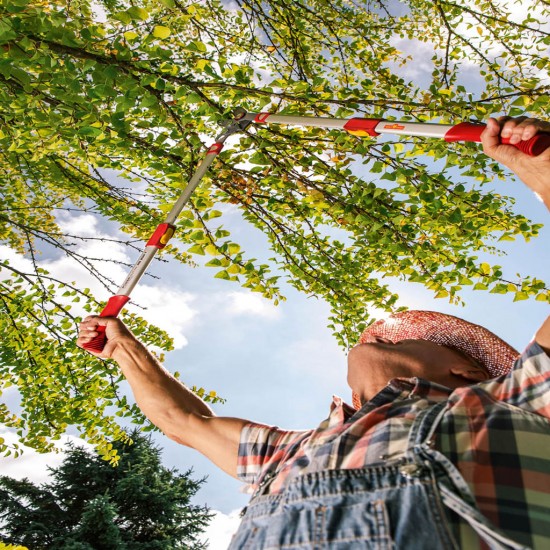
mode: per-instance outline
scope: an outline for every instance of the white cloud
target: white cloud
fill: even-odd
[[[280,310],[270,301],[258,294],[247,291],[232,291],[227,294],[225,298],[226,304],[226,309],[229,314],[236,316],[250,315],[270,319],[275,319],[280,318],[281,314]]]
[[[407,61],[402,67],[394,62],[390,63],[391,69],[399,74],[414,81],[416,85],[424,85],[429,84],[433,67],[431,59],[435,51],[433,43],[427,43],[417,39],[408,39],[396,37],[391,41],[394,47],[401,52],[403,57],[409,55],[413,52],[412,59]]]
[[[173,337],[175,349],[179,349],[187,345],[188,341],[185,335],[197,312],[190,306],[197,298],[189,293],[157,286],[139,285],[132,294],[134,302],[146,308],[143,312],[139,310],[139,314],[146,318],[151,323],[167,332]]]
[[[73,240],[71,249],[74,254],[94,259],[96,269],[114,281],[121,281],[126,277],[127,267],[116,262],[131,263],[127,248],[121,243],[113,240],[122,235],[110,234],[100,230],[98,219],[94,215],[85,214],[73,216],[63,215],[58,218],[57,222],[62,232],[67,235],[77,236],[92,239],[82,241],[78,239]],[[85,267],[72,258],[64,255],[49,259],[39,263],[55,276],[66,282],[76,282],[83,288],[88,287],[98,296],[105,292],[105,287],[89,273]]]
[[[61,213],[57,220],[57,222],[61,230],[69,234],[76,235],[83,237],[98,237],[98,227],[97,219],[94,215],[90,214],[71,215],[67,213]]]
[[[209,525],[200,539],[208,542],[208,550],[226,550],[230,543],[232,535],[235,533],[241,521],[240,514],[240,510],[235,510],[227,514],[218,511],[212,510],[215,514]]]
[[[65,458],[65,454],[63,450],[68,441],[91,450],[92,446],[81,439],[74,436],[66,435],[61,437],[60,441],[57,446],[60,452],[39,453],[29,447],[21,446],[23,454],[17,458],[9,457],[2,457],[2,475],[17,479],[27,478],[35,484],[41,484],[50,481],[50,474],[48,467],[57,467],[62,463]],[[5,441],[9,445],[16,443],[19,439],[15,433],[2,429],[0,435]]]
[[[9,262],[9,265],[15,269],[25,272],[32,268],[32,263],[14,250],[14,249],[4,245],[0,245],[0,256],[4,262]],[[4,270],[0,266],[0,273],[4,271],[5,275],[8,270]]]
[[[103,23],[107,21],[107,15],[105,9],[100,4],[96,2],[91,2],[93,17],[96,22]]]
[[[186,333],[197,312],[190,306],[196,297],[190,293],[181,291],[159,281],[152,284],[139,283],[132,294],[132,302],[139,305],[139,308],[128,303],[128,308],[132,309],[151,323],[168,332],[174,339],[174,345],[177,350],[187,344]],[[76,240],[72,251],[82,256],[95,259],[93,263],[98,271],[117,284],[121,284],[125,279],[130,269],[126,264],[132,264],[128,249],[124,244],[112,240],[122,236],[100,230],[98,219],[91,214],[73,216],[63,215],[58,219],[58,223],[64,234],[93,238],[85,241]],[[107,299],[109,295],[105,287],[82,265],[68,256],[58,256],[53,259],[38,261],[39,265],[49,271],[54,278],[69,283],[75,283],[80,289],[89,288],[98,299]],[[0,255],[8,260],[13,267],[25,272],[33,272],[33,267],[31,261],[6,246],[0,246]],[[88,314],[75,303],[72,312],[76,315]]]

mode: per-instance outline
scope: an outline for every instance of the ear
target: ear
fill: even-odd
[[[489,379],[490,377],[489,373],[483,367],[472,364],[461,363],[450,366],[450,372],[455,375],[459,376],[467,380],[474,382],[479,382],[484,381]]]
[[[378,336],[375,336],[375,341],[378,343],[382,343],[393,344],[395,343],[391,340],[387,338]]]

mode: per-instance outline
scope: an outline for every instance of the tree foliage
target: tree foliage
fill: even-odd
[[[162,466],[159,451],[148,438],[135,432],[131,434],[133,444],[115,444],[120,457],[119,465],[116,469],[96,454],[76,446],[70,446],[62,464],[51,470],[51,482],[38,486],[27,480],[17,480],[4,476],[0,477],[0,539],[7,543],[23,545],[34,550],[47,549],[95,550],[184,549],[204,547],[197,539],[208,523],[210,515],[206,508],[189,504],[191,497],[196,494],[202,482],[193,480],[190,471],[181,474]]]
[[[58,216],[78,212],[94,213],[114,222],[127,234],[127,245],[136,247],[163,218],[219,129],[216,125],[240,106],[248,110],[336,117],[364,116],[453,123],[504,113],[547,116],[549,35],[533,14],[546,21],[549,4],[535,0],[519,19],[501,1],[473,0],[467,3],[324,0],[143,1],[139,5],[121,0],[89,1],[0,0],[0,168],[1,188],[0,233],[3,243],[26,256],[33,266],[23,272],[4,260],[0,284],[2,389],[16,385],[21,395],[21,415],[0,407],[1,422],[16,429],[24,443],[43,450],[72,423],[108,458],[116,460],[107,440],[125,437],[108,407],[114,406],[121,417],[141,418],[117,391],[121,379],[112,368],[74,350],[75,302],[97,312],[96,298],[72,280],[58,280],[39,266],[39,252],[52,249],[86,267],[111,293],[120,281],[110,281],[107,266],[81,254],[77,245],[94,237],[62,232]],[[490,182],[504,173],[473,144],[451,144],[417,139],[371,140],[324,129],[267,126],[250,128],[226,147],[179,221],[177,236],[163,253],[185,264],[203,263],[214,268],[213,276],[235,282],[277,302],[282,298],[278,282],[282,277],[300,291],[326,299],[332,309],[330,324],[340,342],[347,346],[370,319],[369,309],[395,310],[398,299],[382,278],[396,277],[426,285],[438,297],[457,302],[464,287],[550,302],[547,283],[527,274],[515,277],[479,255],[497,250],[499,241],[534,237],[541,228],[513,210],[513,200],[491,190]],[[247,256],[222,223],[228,204],[240,210],[244,219],[267,235],[274,255],[267,263]],[[125,319],[146,343],[170,349],[168,336],[132,314]],[[413,76],[431,56],[430,69],[417,81]]]

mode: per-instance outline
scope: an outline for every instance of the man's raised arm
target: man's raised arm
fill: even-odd
[[[500,143],[500,136],[510,138],[511,143],[518,143],[522,140],[527,140],[533,137],[538,132],[550,132],[550,123],[524,117],[516,118],[502,117],[497,120],[489,119],[486,130],[482,135],[482,140],[484,151],[487,155],[508,167],[529,187],[535,192],[550,211],[550,148],[535,158],[525,154],[514,147]],[[550,355],[550,315],[535,334],[535,341]]]
[[[85,318],[81,324],[77,344],[81,347],[97,336],[97,328],[100,324],[106,326],[107,341],[102,353],[89,352],[99,357],[115,359],[131,387],[137,404],[144,414],[162,431],[171,439],[199,451],[230,475],[236,478],[238,448],[241,430],[247,421],[242,419],[217,417],[209,407],[163,367],[156,359],[132,334],[120,320],[113,318],[102,318],[94,316]]]

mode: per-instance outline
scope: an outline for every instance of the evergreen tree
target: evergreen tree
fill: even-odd
[[[20,544],[36,550],[45,549],[82,550],[123,550],[199,548],[204,547],[197,539],[211,517],[206,507],[191,505],[189,500],[198,490],[202,482],[191,479],[191,470],[181,473],[162,466],[159,449],[152,444],[150,438],[135,432],[131,434],[133,445],[115,442],[114,446],[121,457],[118,466],[114,467],[96,454],[78,446],[70,445],[65,459],[59,467],[51,469],[51,482],[36,486],[27,479],[17,480],[4,476],[0,477],[0,540],[14,544]]]

